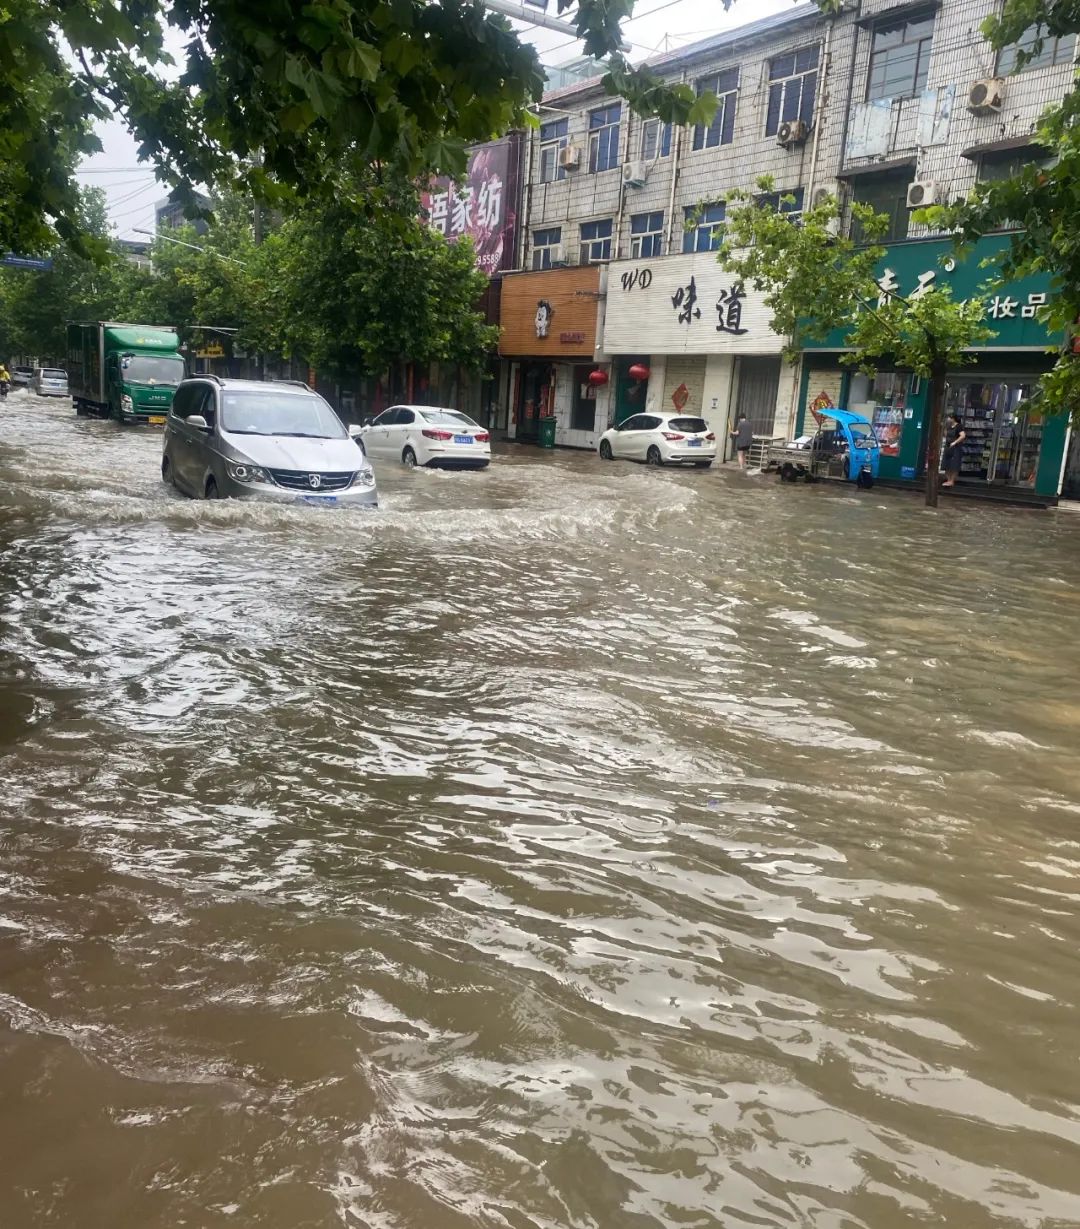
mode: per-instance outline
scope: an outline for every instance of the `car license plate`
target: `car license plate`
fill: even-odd
[[[318,505],[336,504],[338,501],[336,496],[323,496],[307,495],[301,497],[302,502]]]
[[[688,443],[690,447],[702,447],[702,440],[694,440],[689,440]]]
[[[148,421],[151,425],[163,425],[166,421],[165,416],[149,416]]]
[[[456,444],[473,444],[473,437],[466,435],[455,435],[452,441]]]

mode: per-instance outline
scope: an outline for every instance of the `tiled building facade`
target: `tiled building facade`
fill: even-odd
[[[712,275],[707,253],[718,245],[723,193],[770,174],[780,195],[791,194],[796,209],[823,191],[872,203],[892,217],[890,241],[909,242],[924,237],[912,220],[911,184],[919,183],[925,204],[964,196],[979,176],[1005,175],[1022,160],[1042,155],[1030,143],[1040,113],[1069,88],[1075,51],[1072,39],[1048,43],[1035,63],[1018,71],[1013,51],[997,57],[979,31],[983,20],[998,9],[995,0],[951,0],[944,4],[860,0],[829,20],[811,3],[654,59],[650,65],[666,79],[716,93],[721,103],[711,125],[674,128],[630,114],[627,105],[605,94],[598,79],[548,92],[529,142],[518,265],[524,273],[601,264],[595,358],[610,374],[610,382],[595,393],[595,420],[590,420],[575,378],[551,363],[549,404],[560,419],[559,442],[592,448],[608,422],[640,409],[664,407],[676,387],[719,434],[737,410],[746,410],[760,435],[785,435],[801,419],[805,379],[779,357],[780,339],[766,335],[752,294],[745,304],[749,327],[735,334],[723,326],[727,288]],[[506,385],[511,435],[522,390],[512,372]],[[694,312],[681,331],[670,327],[692,289],[698,294]],[[648,384],[627,378],[630,366],[650,368]]]

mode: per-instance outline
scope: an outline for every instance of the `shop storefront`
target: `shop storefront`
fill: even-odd
[[[506,391],[509,438],[533,443],[539,438],[540,417],[556,417],[556,444],[593,449],[607,424],[607,392],[588,380],[594,370],[598,312],[601,298],[599,266],[585,266],[509,275],[502,282],[500,323],[501,327],[500,355],[511,364]]]
[[[770,314],[760,294],[744,287],[718,264],[714,251],[615,263],[608,268],[602,352],[612,365],[614,388],[612,402],[614,422],[646,408],[657,412],[674,410],[702,416],[726,442],[731,417],[745,412],[757,437],[768,438],[786,435],[794,399],[796,374],[780,357],[784,342],[770,327]],[[634,381],[633,372],[646,377]]]
[[[971,362],[948,374],[946,413],[957,413],[966,434],[959,483],[973,488],[995,486],[1046,497],[1059,495],[1069,431],[1067,415],[1053,413],[1036,395],[1040,376],[1054,364],[1057,341],[1037,319],[1039,308],[1048,301],[1049,278],[1040,274],[997,290],[986,300],[987,322],[996,335],[971,354]],[[928,382],[910,372],[881,369],[873,378],[844,366],[842,336],[806,349],[795,434],[810,428],[813,410],[837,404],[866,415],[874,424],[882,445],[881,478],[913,482],[924,474],[929,414]],[[976,297],[989,274],[983,262],[1001,255],[1009,241],[1005,235],[982,239],[965,261],[956,262],[948,240],[911,241],[890,246],[882,267],[882,283],[906,295],[924,285],[950,285],[955,298]]]

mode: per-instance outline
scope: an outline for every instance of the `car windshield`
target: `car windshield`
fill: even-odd
[[[849,423],[849,430],[854,442],[857,446],[864,447],[872,445],[877,442],[873,429],[869,423]]]
[[[178,357],[173,357],[142,355],[125,355],[121,360],[121,368],[124,381],[148,384],[162,384],[177,385],[184,377],[184,369],[183,360]]]
[[[338,439],[348,438],[348,433],[327,403],[315,395],[275,391],[224,392],[222,428],[230,433],[272,436],[290,436]]]
[[[57,369],[42,369],[42,377],[49,379],[67,379],[67,374],[65,371]]]
[[[692,433],[698,433],[705,432],[709,429],[704,419],[695,417],[682,417],[670,419],[668,424],[670,428],[676,431]]]
[[[419,412],[425,421],[433,424],[478,429],[478,424],[458,411],[442,409],[421,409]]]

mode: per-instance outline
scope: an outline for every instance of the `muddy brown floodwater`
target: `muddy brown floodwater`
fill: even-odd
[[[728,1229],[1077,1226],[1080,1211],[1080,517],[947,504],[935,515],[904,494],[793,487],[725,472],[659,472],[584,456],[504,449],[486,474],[378,472],[384,506],[375,514],[187,502],[158,481],[159,436],[76,419],[69,407],[16,395],[0,414],[0,1225],[76,1229]]]

